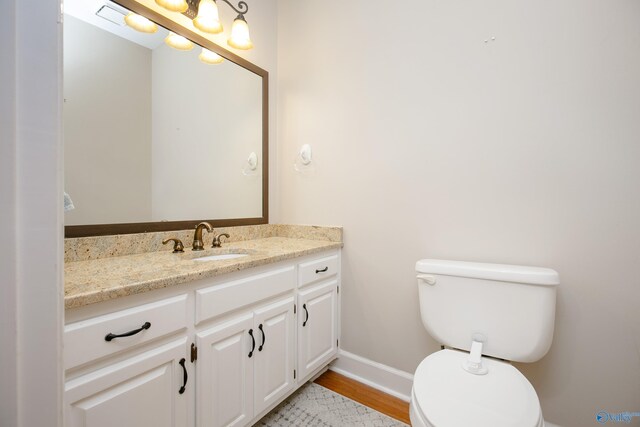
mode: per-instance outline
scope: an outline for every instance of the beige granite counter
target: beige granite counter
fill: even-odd
[[[305,239],[297,237],[270,237],[251,240],[237,241],[223,244],[223,248],[209,249],[194,253],[188,246],[183,254],[176,254],[166,251],[151,252],[69,262],[65,262],[65,308],[70,309],[121,297],[178,285],[198,279],[213,277],[228,273],[342,247],[342,241],[316,240]],[[193,261],[193,258],[225,253],[245,253],[249,256],[234,259],[203,262]]]
[[[82,261],[160,251],[171,251],[171,245],[163,245],[162,241],[168,238],[175,237],[181,239],[186,247],[191,247],[195,230],[185,230],[87,237],[71,238],[65,238],[65,262]],[[341,227],[335,227],[304,225],[274,224],[227,227],[216,227],[214,231],[216,234],[229,233],[231,238],[223,240],[227,243],[276,237],[281,237],[338,242],[342,242],[343,231]],[[211,245],[214,236],[210,233],[204,233],[203,240],[206,247]]]

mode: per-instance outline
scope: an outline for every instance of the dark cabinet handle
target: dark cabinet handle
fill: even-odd
[[[317,269],[315,270],[316,274],[326,272],[328,271],[328,266],[324,267],[326,268],[321,269]]]
[[[127,337],[140,333],[141,331],[149,329],[151,327],[151,323],[150,322],[146,322],[138,329],[134,330],[121,334],[115,335],[117,334],[110,333],[105,336],[105,340],[107,341],[111,341],[116,338]]]
[[[305,327],[307,322],[309,318],[309,314],[307,308],[306,309],[306,304],[303,304],[303,308],[305,312],[305,319],[302,326]]]
[[[262,335],[262,343],[257,350],[261,352],[263,348],[266,341],[266,337],[265,333],[263,329],[263,325],[261,323],[259,326],[259,330],[261,331]]]
[[[187,359],[183,358],[179,361],[179,363],[183,369],[183,385],[179,390],[179,394],[183,394],[185,392],[187,383],[188,381],[188,375],[187,370],[185,364],[186,360]]]
[[[249,358],[251,358],[255,349],[255,339],[253,335],[253,329],[250,329],[248,332],[251,337],[252,342],[252,346],[251,350],[248,355]]]

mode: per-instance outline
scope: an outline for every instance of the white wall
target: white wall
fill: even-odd
[[[197,58],[201,51],[199,46],[188,52],[180,52],[164,44],[153,50],[152,57],[152,207],[152,221],[215,218],[254,218],[262,216],[262,78],[255,74],[229,61],[213,65],[204,64]],[[251,175],[242,173],[251,152],[257,153],[259,165]]]
[[[141,222],[149,221],[151,215],[151,50],[65,14],[64,37],[64,98],[65,190],[69,193],[76,209],[65,213],[65,224],[70,225]]]
[[[62,333],[63,303],[62,267],[63,259],[61,104],[61,29],[57,21],[60,8],[58,2],[39,2],[37,7],[28,2],[8,1],[3,3],[0,18],[0,58],[0,183],[0,236],[3,246],[0,261],[0,425],[16,427],[45,426],[62,427]]]
[[[421,326],[414,275],[415,260],[425,257],[544,266],[557,269],[561,275],[555,339],[550,353],[538,363],[518,366],[537,389],[546,419],[567,427],[593,425],[597,410],[636,411],[640,400],[640,280],[635,272],[640,256],[640,4],[634,0],[508,1],[504,0],[439,2],[411,0],[400,4],[381,0],[328,1],[280,0],[278,20],[278,104],[281,223],[340,224],[345,228],[342,347],[348,351],[411,373],[424,356],[440,348]],[[304,143],[312,144],[318,167],[313,174],[295,173],[292,166],[294,152]]]

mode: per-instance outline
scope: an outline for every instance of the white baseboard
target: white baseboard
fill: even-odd
[[[411,390],[413,381],[413,375],[408,373],[342,350],[340,350],[337,359],[330,365],[330,369],[340,374],[365,384],[369,386],[407,402],[410,401]]]
[[[562,426],[545,421],[545,427],[560,427]]]

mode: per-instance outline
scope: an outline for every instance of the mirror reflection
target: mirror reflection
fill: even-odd
[[[65,188],[75,208],[65,214],[65,225],[76,225],[242,218],[262,217],[262,77],[161,28],[154,33],[142,33],[125,24],[126,10],[114,3],[76,0],[65,1],[64,45],[64,111]]]

